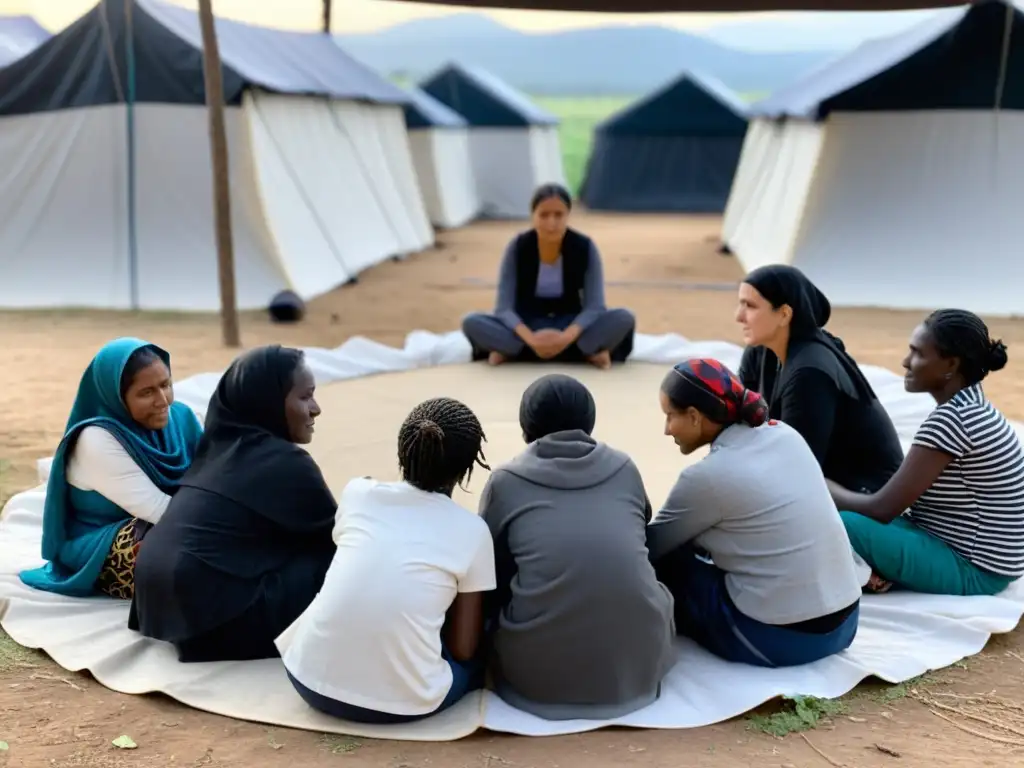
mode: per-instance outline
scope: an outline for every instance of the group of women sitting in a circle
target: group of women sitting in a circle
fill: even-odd
[[[562,374],[541,376],[523,392],[519,416],[525,448],[493,471],[486,464],[484,428],[470,407],[450,398],[429,399],[413,408],[396,435],[400,482],[352,479],[336,502],[308,451],[317,416],[315,381],[299,350],[268,345],[243,354],[223,373],[201,425],[190,408],[174,401],[169,353],[140,339],[121,338],[102,347],[85,372],[48,480],[41,549],[46,565],[20,574],[31,587],[71,596],[106,595],[131,601],[129,627],[175,646],[182,662],[281,657],[297,693],[314,708],[346,720],[380,724],[413,721],[448,708],[491,675],[496,692],[514,706],[547,719],[599,719],[619,717],[653,702],[675,658],[673,639],[681,634],[728,661],[771,667],[805,664],[844,651],[856,636],[862,590],[900,589],[947,595],[993,595],[1024,574],[1024,453],[1012,427],[986,399],[980,382],[1008,360],[979,317],[959,309],[934,312],[913,332],[904,362],[906,389],[930,394],[937,402],[905,457],[890,418],[840,340],[823,329],[831,313],[827,299],[796,269],[774,266],[752,271],[740,286],[738,316],[747,345],[738,375],[714,359],[689,359],[671,368],[647,407],[663,410],[666,433],[685,455],[709,446],[706,457],[685,468],[655,515],[639,469],[627,455],[593,437],[600,413],[582,382]],[[512,245],[502,270],[530,290],[509,289],[506,318],[497,322],[543,359],[562,342],[601,367],[621,356],[622,334],[585,335],[592,322],[573,320],[571,312],[606,312],[588,273],[598,262],[596,248],[579,246],[590,265],[570,278],[591,298],[557,309],[559,341],[536,339],[540,303],[524,297],[544,282],[529,234]],[[452,500],[454,488],[470,484],[475,467],[490,471],[475,515]],[[489,349],[471,335],[479,356],[507,359],[523,351],[512,343]],[[869,582],[858,576],[854,551],[873,570]]]

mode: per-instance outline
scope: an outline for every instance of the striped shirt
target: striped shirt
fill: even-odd
[[[1009,577],[1024,576],[1024,451],[1014,429],[994,406],[987,400],[979,383],[959,391],[952,399],[933,410],[915,435],[913,444],[952,455],[953,459],[934,483],[911,507],[909,517],[917,525],[948,544],[954,551],[981,569]]]

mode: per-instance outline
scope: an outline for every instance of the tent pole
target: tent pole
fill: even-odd
[[[236,295],[229,179],[228,150],[225,123],[222,67],[211,0],[199,0],[198,4],[203,46],[203,60],[209,129],[214,205],[214,211],[221,307],[221,322],[223,343],[229,347],[241,347]]]
[[[134,0],[127,0],[124,5],[126,34],[125,41],[126,74],[127,78],[126,100],[127,162],[127,195],[130,304],[132,310],[137,311],[140,307],[137,234],[136,177],[137,173],[136,158],[135,104],[136,96],[136,70],[133,21],[132,14]]]
[[[322,29],[323,33],[328,35],[331,33],[332,25],[332,20],[333,0],[322,0]]]
[[[1001,110],[1006,81],[1008,73],[1008,64],[1015,10],[1013,4],[1008,3],[1005,9],[1005,17],[1003,34],[995,93],[994,107],[997,112]]]

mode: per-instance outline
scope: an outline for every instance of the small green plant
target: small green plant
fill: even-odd
[[[845,705],[842,701],[834,699],[825,699],[809,696],[785,696],[783,700],[783,707],[781,711],[768,715],[752,715],[748,717],[748,728],[780,738],[788,734],[800,732],[815,728],[821,720],[833,717],[844,711]]]
[[[38,651],[25,648],[19,645],[4,632],[0,629],[0,673],[18,668],[36,667],[43,657]]]
[[[881,703],[886,704],[905,698],[911,693],[913,689],[930,685],[939,681],[928,672],[919,676],[897,684],[885,687],[874,696],[875,700]]]

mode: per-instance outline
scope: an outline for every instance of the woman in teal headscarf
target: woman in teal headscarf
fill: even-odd
[[[156,524],[193,459],[202,431],[198,418],[185,404],[174,402],[168,352],[137,338],[118,338],[103,346],[85,370],[62,440],[54,457],[48,481],[43,518],[42,557],[48,561],[43,567],[21,572],[20,578],[29,587],[70,596],[88,596],[99,592],[129,600],[134,592],[134,563],[139,544],[151,524]]]

